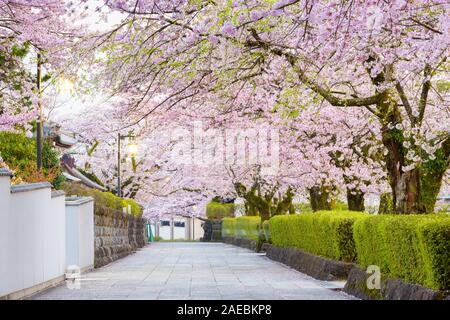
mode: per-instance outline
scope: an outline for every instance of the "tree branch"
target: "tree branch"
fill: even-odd
[[[401,100],[405,109],[413,127],[416,121],[416,120],[412,113],[412,109],[410,104],[403,89],[403,88],[399,82],[395,86]]]
[[[424,82],[422,86],[422,90],[419,102],[419,111],[418,122],[420,126],[422,123],[426,107],[428,95],[429,90],[431,86],[430,75],[431,77],[431,66],[428,64],[426,64],[424,70]]]
[[[379,93],[369,97],[361,98],[355,98],[345,99],[339,98],[333,95],[330,90],[320,85],[306,75],[304,71],[297,63],[298,57],[273,46],[269,43],[262,40],[254,29],[250,29],[252,35],[256,41],[247,41],[245,45],[252,47],[259,47],[276,55],[281,56],[286,58],[298,75],[300,81],[309,87],[310,89],[319,94],[333,106],[348,107],[356,107],[377,104],[380,98],[381,94]]]

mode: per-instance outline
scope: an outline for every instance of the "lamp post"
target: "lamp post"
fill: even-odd
[[[118,148],[117,157],[117,162],[118,160],[117,167],[117,195],[118,197],[122,197],[121,183],[121,140],[123,140],[127,138],[134,139],[134,136],[130,133],[127,135],[122,135],[118,132],[117,143]],[[133,143],[132,143],[128,145],[128,153],[130,157],[134,157],[136,154],[138,149],[137,144]]]

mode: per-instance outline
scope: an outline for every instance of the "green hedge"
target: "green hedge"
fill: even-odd
[[[295,215],[284,215],[276,216],[270,219],[269,225],[272,243],[277,246],[298,248],[309,253],[337,260],[351,262],[356,260],[356,251],[353,239],[353,233],[352,226],[355,221],[362,218],[368,214],[359,212],[343,211],[319,211],[315,213],[307,213]]]
[[[313,212],[311,206],[312,205],[308,202],[301,202],[297,203],[293,203],[295,213],[311,213]],[[332,211],[348,211],[348,205],[345,203],[341,201],[336,201],[334,210]]]
[[[80,196],[89,196],[93,197],[96,205],[100,205],[120,211],[122,211],[125,206],[127,209],[129,204],[131,207],[131,214],[135,216],[142,216],[142,207],[135,201],[131,199],[124,199],[117,196],[109,192],[103,192],[99,190],[85,187],[79,184],[75,183],[65,183],[63,187],[64,191],[66,192],[67,196],[75,195]]]
[[[258,239],[259,234],[260,230],[261,218],[258,216],[242,216],[237,218],[236,219],[236,237],[239,238],[244,238],[257,241]]]
[[[206,215],[208,219],[222,219],[226,217],[234,217],[234,203],[222,203],[214,201],[212,201],[207,205],[206,210]]]
[[[225,237],[235,237],[236,235],[236,218],[224,218],[222,221],[222,236]]]
[[[388,277],[400,278],[408,282],[420,284],[433,289],[450,289],[450,217],[446,215],[428,214],[430,215],[386,215],[368,216],[355,222],[353,227],[355,243],[359,264],[365,268],[370,265],[376,265],[380,267],[382,274]]]
[[[224,218],[222,221],[222,236],[229,237],[244,238],[257,241],[259,236],[261,220],[260,216],[243,216],[235,218]]]

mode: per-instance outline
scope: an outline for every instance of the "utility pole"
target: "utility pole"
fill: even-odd
[[[42,57],[40,52],[38,52],[37,57],[37,79],[38,101],[38,105],[39,111],[38,120],[36,123],[36,144],[37,166],[38,171],[42,170],[42,156],[43,134],[43,118],[42,97],[42,93],[41,89],[42,83]]]

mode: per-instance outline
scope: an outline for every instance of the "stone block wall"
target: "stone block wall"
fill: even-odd
[[[215,220],[207,219],[209,220],[205,220],[202,226],[204,230],[204,235],[201,239],[202,242],[210,242],[210,241],[214,242],[221,241],[222,220]]]
[[[102,206],[96,205],[94,217],[95,227],[95,268],[100,267],[123,257],[144,246],[146,242],[145,231],[145,219],[128,215],[116,210]]]

